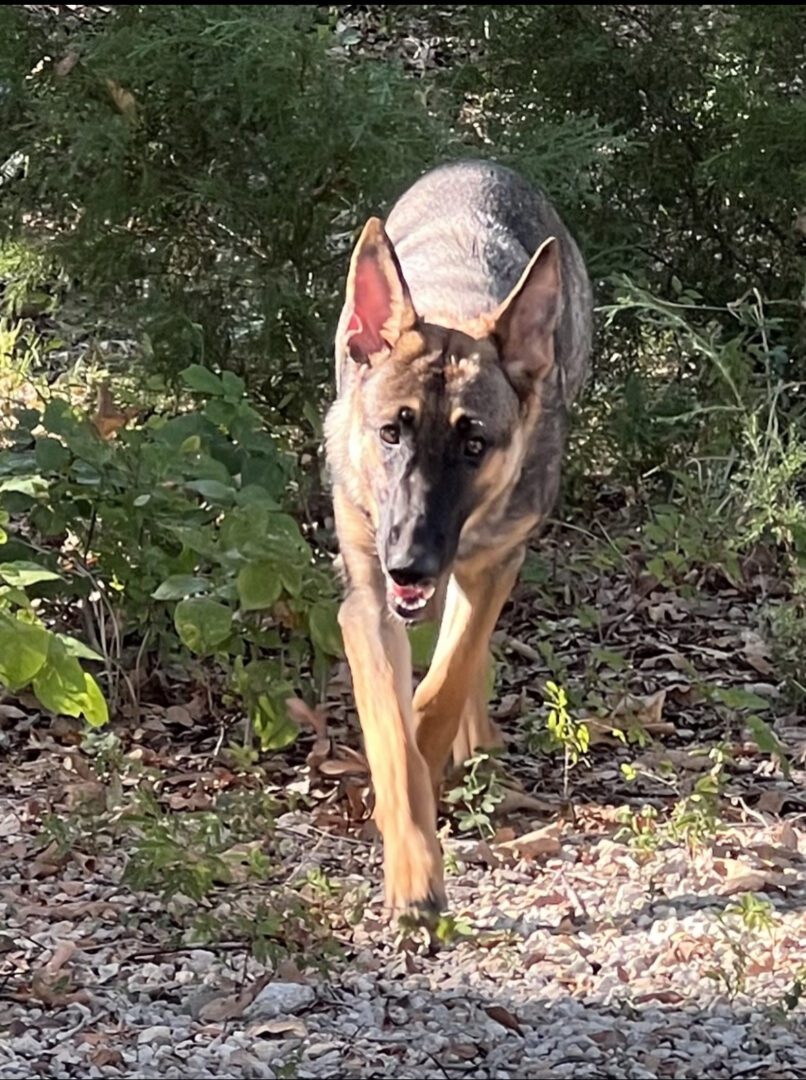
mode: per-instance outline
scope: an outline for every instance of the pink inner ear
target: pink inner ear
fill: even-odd
[[[353,293],[354,306],[348,329],[351,351],[360,353],[367,357],[379,352],[387,346],[381,332],[390,317],[392,304],[390,288],[375,259],[370,256],[359,261],[355,274]]]

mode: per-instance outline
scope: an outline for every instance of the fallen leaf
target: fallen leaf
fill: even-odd
[[[790,849],[794,853],[799,853],[800,849],[800,839],[798,833],[790,822],[782,822],[777,831],[777,836],[779,844],[785,848]]]
[[[355,760],[346,760],[342,758],[334,758],[320,763],[318,767],[320,773],[325,776],[336,777],[354,775],[365,775],[368,771],[367,765]]]
[[[722,895],[730,895],[747,892],[762,892],[768,887],[780,888],[783,881],[783,874],[768,870],[752,868],[741,860],[732,858],[714,859],[714,868],[719,875],[724,878],[724,884],[720,891]]]
[[[126,408],[122,410],[115,405],[111,392],[107,383],[103,383],[98,386],[95,412],[91,415],[90,420],[103,440],[109,440],[114,437],[121,428],[138,415],[139,410],[135,408]],[[107,84],[118,108],[124,114],[129,113],[133,115],[136,108],[134,97],[127,91],[123,90],[111,80],[107,80]],[[117,89],[118,99],[112,89],[113,84]],[[130,106],[125,102],[130,98]]]
[[[556,813],[559,805],[558,800],[551,801],[530,795],[523,791],[507,785],[504,791],[504,799],[498,804],[497,811],[501,815],[520,810],[534,811],[540,813]]]
[[[667,763],[672,765],[676,769],[681,769],[694,772],[707,772],[712,766],[712,761],[704,754],[695,754],[687,750],[670,748],[649,751],[641,755],[633,763],[635,767],[641,767],[648,770],[656,770],[661,766]]]
[[[49,977],[55,975],[71,958],[75,952],[77,947],[75,942],[69,940],[63,942],[56,947],[53,954],[46,964],[44,970]]]
[[[303,1019],[291,1016],[270,1020],[258,1020],[246,1026],[246,1034],[253,1038],[263,1036],[282,1038],[292,1037],[305,1038],[309,1032]]]
[[[172,705],[165,709],[165,716],[168,721],[190,729],[194,724],[194,720],[189,711],[185,706],[177,705]]]
[[[608,717],[586,717],[582,720],[588,728],[591,746],[598,743],[621,744],[622,740],[612,734],[614,730],[627,731],[633,728],[643,728],[647,733],[655,735],[669,735],[675,733],[675,725],[662,720],[662,712],[667,692],[664,688],[651,695],[642,697],[627,694],[619,700]]]
[[[507,1029],[514,1032],[523,1037],[524,1033],[516,1016],[503,1006],[497,1005],[485,1007],[485,1011],[492,1020]]]
[[[292,719],[302,726],[306,726],[312,729],[318,738],[326,737],[327,732],[327,714],[323,706],[318,706],[312,710],[301,698],[293,697],[286,700],[286,707]]]
[[[756,803],[755,808],[760,812],[776,815],[780,814],[789,796],[788,792],[772,789],[767,789],[761,793]]]
[[[60,60],[55,64],[53,70],[58,77],[63,78],[69,75],[78,62],[79,54],[74,51],[70,51]]]
[[[508,852],[515,854],[519,858],[529,860],[548,855],[555,855],[561,850],[560,827],[556,822],[544,827],[503,842],[497,846]]]
[[[459,1043],[453,1042],[449,1044],[449,1051],[461,1060],[465,1061],[469,1061],[479,1056],[479,1047],[474,1043]]]
[[[123,1065],[123,1059],[122,1055],[119,1051],[106,1047],[102,1046],[90,1053],[89,1060],[95,1068],[100,1069],[109,1066],[117,1067]]]
[[[31,982],[31,995],[48,1007],[62,1007],[74,1004],[89,1004],[92,1000],[91,995],[87,989],[68,990],[69,983],[62,977],[51,983],[41,972],[33,975]]]
[[[663,990],[659,989],[650,991],[637,995],[632,999],[637,1003],[658,1002],[662,1004],[676,1004],[684,1000],[684,995],[672,990]]]
[[[128,120],[135,120],[137,112],[137,103],[133,94],[111,78],[106,78],[105,84],[116,109]]]
[[[259,978],[253,984],[237,994],[219,996],[206,1003],[199,1011],[198,1018],[206,1023],[217,1023],[239,1018],[261,990],[267,985],[272,977],[270,973]]]

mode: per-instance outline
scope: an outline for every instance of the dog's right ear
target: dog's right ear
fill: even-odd
[[[371,218],[366,224],[352,255],[346,291],[346,303],[350,314],[345,334],[347,347],[356,362],[375,364],[385,359],[391,352],[401,335],[416,326],[417,316],[394,249],[379,218]]]

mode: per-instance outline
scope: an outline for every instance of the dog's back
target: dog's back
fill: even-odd
[[[417,311],[424,320],[444,325],[448,317],[458,324],[495,309],[513,289],[534,252],[547,237],[554,236],[559,240],[562,267],[563,305],[556,337],[556,354],[564,403],[572,402],[584,380],[591,339],[591,294],[587,274],[578,247],[543,193],[532,189],[520,176],[503,166],[483,161],[464,161],[444,165],[422,176],[397,202],[386,220],[386,230],[393,243]]]

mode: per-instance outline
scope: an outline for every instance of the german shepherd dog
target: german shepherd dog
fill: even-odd
[[[371,217],[353,251],[336,342],[337,397],[326,418],[326,445],[346,595],[339,616],[375,792],[376,818],[383,837],[386,902],[393,912],[432,917],[445,905],[441,851],[436,833],[436,808],[442,774],[452,750],[457,763],[500,740],[487,715],[486,687],[491,633],[515,583],[530,536],[552,510],[558,491],[569,407],[584,380],[591,340],[591,289],[579,249],[546,198],[509,169],[488,162],[466,161],[442,166],[421,177],[396,203],[385,222]],[[432,664],[413,696],[411,658],[405,623],[428,617],[441,620]]]

